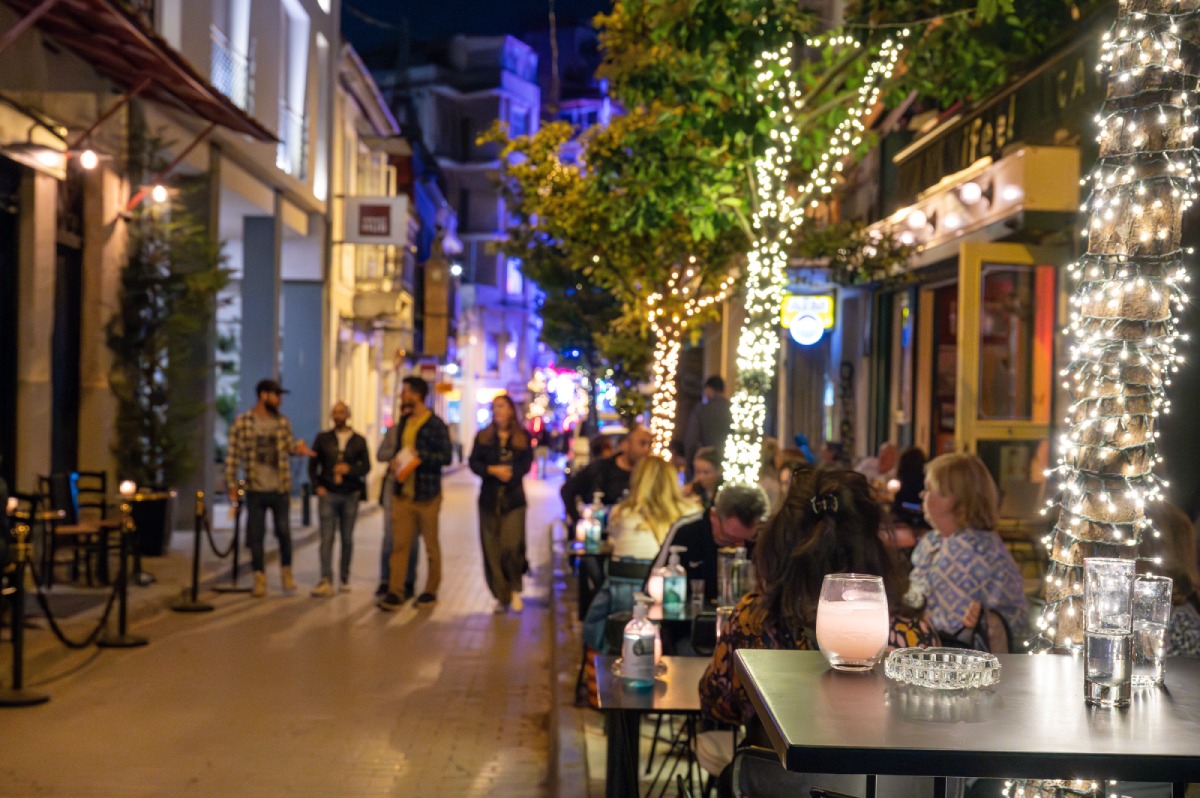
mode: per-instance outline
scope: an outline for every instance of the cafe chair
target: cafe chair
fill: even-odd
[[[47,590],[53,587],[56,568],[62,564],[70,564],[71,580],[79,580],[82,571],[89,586],[95,584],[92,566],[92,555],[100,552],[100,538],[104,533],[99,523],[81,520],[77,500],[76,474],[72,473],[57,473],[47,476],[38,475],[39,492],[42,507],[55,515],[44,519],[43,563],[42,583]],[[71,549],[71,560],[60,560],[59,555],[61,545],[69,545]]]

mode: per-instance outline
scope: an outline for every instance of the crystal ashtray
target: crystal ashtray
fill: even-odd
[[[890,678],[903,683],[941,690],[958,690],[989,686],[999,682],[1001,666],[997,658],[992,654],[970,650],[946,648],[904,648],[891,652],[885,662],[885,674]]]

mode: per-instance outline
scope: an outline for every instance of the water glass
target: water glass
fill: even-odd
[[[689,595],[691,604],[695,613],[698,614],[703,611],[705,604],[705,596],[706,586],[705,579],[689,579]]]
[[[1137,686],[1155,686],[1163,683],[1165,640],[1171,612],[1173,582],[1170,577],[1154,575],[1138,575],[1134,581],[1132,610],[1133,656],[1132,685]]]
[[[1090,704],[1107,707],[1124,707],[1130,703],[1132,667],[1132,611],[1135,564],[1133,560],[1114,558],[1086,558],[1084,562],[1085,650],[1085,701]]]
[[[881,577],[872,575],[841,573],[824,576],[817,610],[816,629],[817,644],[833,668],[848,671],[867,671],[879,662],[886,648],[889,625],[889,613],[886,595]]]

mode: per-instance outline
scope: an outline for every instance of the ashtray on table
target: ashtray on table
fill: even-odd
[[[905,648],[893,651],[887,657],[885,663],[885,674],[890,678],[903,683],[941,690],[957,690],[989,686],[999,682],[1001,665],[996,657],[989,653],[963,649],[943,648]]]

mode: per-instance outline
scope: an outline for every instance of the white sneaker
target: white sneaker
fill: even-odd
[[[330,581],[326,579],[322,579],[316,587],[311,592],[311,597],[328,597],[333,595],[334,591],[333,587]]]
[[[522,612],[524,605],[520,593],[514,593],[511,599],[510,608],[516,612]]]

